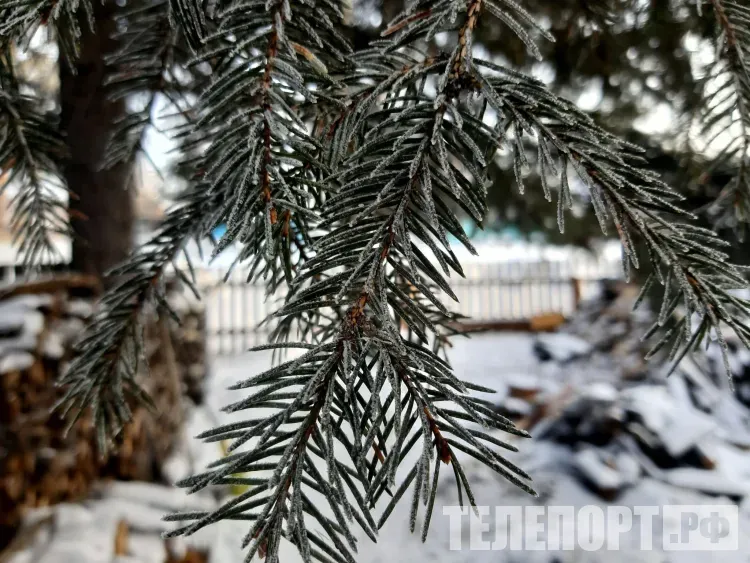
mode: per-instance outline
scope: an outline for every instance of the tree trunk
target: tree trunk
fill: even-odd
[[[101,277],[107,270],[125,259],[132,246],[134,213],[132,195],[127,189],[128,165],[121,165],[102,171],[100,166],[111,126],[125,111],[124,101],[111,102],[107,99],[104,89],[105,66],[104,56],[114,50],[115,43],[111,37],[115,29],[114,13],[117,8],[114,2],[97,2],[91,2],[95,13],[96,30],[93,34],[84,22],[80,59],[75,63],[75,73],[64,63],[60,64],[61,86],[61,127],[66,135],[71,157],[65,169],[67,184],[72,194],[69,206],[71,222],[74,233],[71,268],[76,271]]]

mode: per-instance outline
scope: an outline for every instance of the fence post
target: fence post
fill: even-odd
[[[581,287],[582,283],[580,278],[575,277],[571,279],[573,291],[574,303],[574,312],[578,310],[581,299],[581,293],[582,295]]]

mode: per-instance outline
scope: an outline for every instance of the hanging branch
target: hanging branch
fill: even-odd
[[[733,296],[730,290],[746,285],[736,267],[722,264],[721,241],[712,233],[674,219],[691,216],[676,205],[681,198],[653,174],[643,171],[638,149],[608,134],[570,103],[550,93],[540,82],[472,56],[472,35],[481,18],[503,23],[537,53],[529,28],[544,36],[521,6],[509,0],[443,1],[413,2],[384,32],[389,39],[358,55],[356,72],[341,78],[350,92],[347,109],[326,135],[336,193],[323,202],[319,227],[325,230],[294,282],[295,294],[277,314],[282,320],[311,310],[330,322],[316,332],[312,342],[272,344],[260,348],[299,347],[302,355],[234,386],[253,390],[253,394],[227,408],[232,411],[265,407],[275,410],[271,417],[237,422],[203,434],[207,440],[234,439],[231,456],[217,462],[211,470],[182,483],[193,491],[215,483],[263,484],[211,513],[178,514],[171,519],[194,521],[174,533],[190,533],[219,519],[247,519],[254,523],[243,544],[277,562],[281,536],[297,545],[304,560],[353,560],[351,518],[371,537],[376,530],[367,517],[386,492],[391,496],[376,524],[379,529],[408,489],[412,487],[411,529],[415,528],[420,501],[428,506],[422,536],[427,535],[441,463],[453,466],[459,497],[476,504],[457,452],[472,456],[529,493],[528,476],[493,448],[516,449],[478,426],[521,436],[526,434],[495,413],[490,403],[468,393],[489,390],[460,381],[429,346],[441,331],[421,306],[428,300],[444,318],[448,315],[441,294],[455,298],[446,277],[461,270],[446,238],[449,233],[472,249],[452,209],[459,207],[481,225],[485,204],[486,168],[498,150],[511,151],[519,190],[529,164],[524,136],[537,146],[545,196],[557,191],[560,228],[570,203],[571,171],[587,188],[603,229],[614,225],[623,246],[623,267],[639,267],[642,250],[666,288],[660,321],[676,361],[713,332],[723,347],[722,326],[729,325],[746,342],[749,330],[741,319],[750,311],[746,302]],[[429,56],[419,49],[437,33],[456,29],[456,44],[449,53]],[[330,514],[303,500],[308,489],[326,497]],[[273,478],[239,479],[238,473],[272,471]],[[403,336],[402,321],[418,336],[418,343]],[[316,456],[302,467],[299,458],[314,447]],[[326,531],[327,543],[321,535],[307,535],[313,525]],[[697,329],[689,323],[694,312],[700,319]],[[332,453],[337,450],[349,453],[346,461]]]
[[[115,122],[102,167],[110,167],[123,162],[130,167],[129,187],[133,187],[136,158],[140,155],[149,160],[156,171],[160,172],[159,167],[150,156],[145,144],[146,135],[151,129],[167,134],[183,129],[194,111],[195,101],[207,83],[208,71],[195,67],[188,70],[187,65],[192,56],[181,27],[172,24],[172,9],[168,0],[140,0],[134,4],[130,3],[117,14],[118,25],[115,37],[119,45],[115,52],[108,54],[106,61],[111,70],[105,83],[112,100],[127,99],[132,103],[139,98],[146,100]]]
[[[72,413],[70,425],[74,423],[85,409],[90,408],[97,431],[99,451],[104,453],[110,448],[109,438],[117,435],[122,427],[131,417],[130,405],[135,401],[150,404],[149,398],[141,388],[137,380],[140,370],[143,350],[142,333],[144,318],[150,304],[179,320],[167,302],[163,280],[168,273],[176,276],[198,296],[196,282],[187,245],[192,241],[199,243],[215,227],[219,209],[222,202],[220,195],[207,193],[199,181],[196,188],[191,188],[179,198],[168,212],[157,232],[144,244],[134,251],[130,259],[109,274],[119,282],[103,296],[96,312],[83,335],[76,345],[76,354],[59,382],[66,390],[58,405],[64,413]],[[177,261],[181,255],[184,259],[184,266]]]
[[[471,142],[452,125],[463,96],[474,89],[468,70],[471,34],[477,21],[479,2],[472,2],[459,36],[457,55],[416,61],[393,43],[385,52],[364,54],[355,74],[346,79],[353,91],[351,107],[328,133],[330,159],[337,167],[330,179],[341,187],[323,203],[321,228],[327,231],[315,244],[315,255],[306,260],[294,284],[296,293],[277,314],[282,320],[311,310],[332,321],[315,334],[314,343],[271,344],[260,348],[298,347],[304,354],[234,386],[253,389],[253,395],[228,407],[230,411],[268,407],[277,411],[269,417],[231,424],[203,434],[208,441],[232,438],[233,455],[216,463],[212,469],[181,484],[195,490],[217,483],[238,482],[235,474],[270,470],[274,477],[254,480],[271,486],[255,488],[211,513],[178,514],[170,519],[195,521],[175,532],[188,534],[222,518],[248,519],[254,523],[243,544],[250,547],[248,561],[256,551],[276,562],[281,536],[296,544],[304,560],[353,561],[354,536],[351,519],[372,538],[411,483],[416,483],[412,527],[420,498],[433,507],[440,462],[453,466],[459,488],[474,506],[474,498],[456,451],[475,457],[526,491],[533,492],[527,483],[529,476],[489,446],[515,447],[461,422],[467,421],[520,436],[527,435],[495,412],[490,402],[468,395],[469,390],[490,391],[458,380],[428,344],[440,332],[422,305],[427,300],[443,319],[450,316],[436,292],[453,293],[426,253],[431,251],[445,272],[461,269],[449,246],[446,233],[452,233],[471,246],[448,202],[460,202],[480,216],[484,208],[483,180]],[[421,439],[421,455],[399,484],[398,468]],[[377,525],[369,514],[384,492],[393,495]],[[424,94],[427,75],[443,76],[437,99]],[[304,500],[310,490],[326,497],[330,515]],[[401,321],[425,342],[415,343],[402,336]],[[310,451],[316,454],[301,468],[298,456]],[[311,529],[311,524],[325,531],[328,543]],[[346,461],[333,453],[338,450],[349,453]],[[448,160],[447,152],[457,155],[455,163]]]
[[[92,403],[100,432],[100,446],[107,447],[106,438],[129,419],[128,399],[143,395],[135,381],[141,347],[139,337],[144,307],[152,301],[169,310],[160,288],[165,271],[190,240],[205,237],[217,226],[226,222],[228,230],[214,248],[215,256],[236,241],[240,246],[237,262],[249,262],[249,277],[263,274],[271,291],[293,276],[297,261],[304,259],[304,246],[308,243],[312,204],[321,198],[317,180],[326,166],[317,159],[318,146],[295,111],[295,104],[315,102],[310,86],[317,85],[317,97],[325,97],[330,80],[321,73],[324,59],[329,65],[342,64],[345,45],[331,25],[335,5],[322,3],[320,7],[301,7],[293,16],[285,2],[270,3],[268,11],[257,3],[232,5],[217,14],[215,34],[207,39],[206,51],[195,60],[192,67],[211,65],[213,79],[193,111],[198,117],[183,128],[181,148],[187,154],[203,153],[190,169],[195,171],[196,186],[189,188],[184,199],[167,217],[159,232],[127,262],[111,273],[124,279],[103,298],[101,311],[80,342],[79,352],[64,381],[70,386],[63,404],[76,412]],[[144,34],[156,33],[151,28],[136,26],[115,59],[126,66],[136,54],[128,49],[156,47],[156,42],[136,42]],[[143,67],[144,76],[133,78],[118,72],[112,81],[127,93],[141,81],[158,79],[164,69],[161,65],[153,72]],[[162,22],[168,5],[150,2],[142,12],[138,7],[126,17],[143,17],[142,26],[154,18]],[[251,41],[237,42],[232,25],[252,25]],[[310,35],[312,19],[328,21],[328,29]],[[299,52],[305,55],[301,72],[293,64]],[[174,267],[181,279],[191,285],[190,277]],[[262,46],[264,55],[256,56],[256,49]],[[115,151],[113,159],[127,153]],[[308,48],[303,46],[306,41],[316,42]],[[304,75],[306,64],[312,72]]]
[[[709,0],[718,27],[714,62],[706,69],[702,84],[705,101],[698,115],[699,126],[698,134],[710,159],[706,175],[716,168],[727,167],[732,170],[732,178],[723,188],[710,210],[715,217],[717,226],[734,228],[742,240],[750,217],[750,8],[746,3],[733,0]]]
[[[144,0],[118,14],[121,20],[117,37],[121,47],[107,58],[113,69],[107,82],[111,97],[130,97],[145,93],[149,101],[140,109],[128,114],[115,126],[103,166],[126,163],[133,167],[138,154],[147,154],[142,143],[147,129],[153,126],[159,96],[164,97],[181,122],[169,128],[186,156],[180,167],[188,180],[188,187],[179,194],[154,235],[132,253],[129,259],[108,274],[117,282],[100,300],[99,309],[76,345],[76,354],[61,381],[66,391],[58,406],[75,421],[85,408],[91,408],[97,430],[100,452],[105,453],[111,446],[109,440],[130,420],[133,401],[149,401],[136,379],[146,365],[141,362],[143,347],[141,332],[150,306],[177,319],[166,300],[164,280],[169,275],[178,277],[194,294],[198,295],[187,245],[193,240],[199,245],[221,221],[220,211],[230,187],[209,191],[205,178],[205,161],[192,156],[196,145],[201,145],[203,132],[196,125],[195,91],[210,73],[205,67],[189,74],[187,70],[177,71],[175,65],[187,63],[187,54],[182,45],[181,30],[170,25],[169,4],[164,0]]]
[[[69,234],[66,209],[65,186],[61,171],[61,164],[67,152],[65,145],[57,130],[57,117],[53,111],[46,111],[41,100],[24,92],[14,72],[12,60],[12,50],[10,44],[0,44],[0,193],[12,193],[11,205],[12,217],[10,226],[24,267],[29,268],[58,261],[59,253],[54,240],[55,235]]]
[[[87,22],[90,30],[94,29],[94,18],[92,6],[89,0],[14,0],[0,4],[0,41],[9,40],[23,44],[31,40],[36,31],[42,27],[47,26],[56,41],[61,55],[61,64],[72,64],[78,56],[79,50],[78,42],[82,32],[80,23],[82,19]]]
[[[749,311],[747,300],[735,298],[733,290],[746,286],[741,269],[728,262],[728,256],[720,249],[729,245],[710,231],[685,222],[696,218],[677,205],[684,198],[643,168],[643,159],[639,157],[640,150],[619,140],[597,126],[573,105],[549,94],[541,83],[528,79],[522,79],[487,61],[476,61],[477,72],[488,68],[499,74],[488,78],[476,73],[486,89],[488,103],[498,114],[498,124],[492,129],[482,125],[477,128],[476,135],[484,135],[495,143],[497,148],[510,145],[521,190],[525,157],[519,145],[524,134],[534,138],[539,147],[539,162],[546,198],[552,200],[549,176],[559,176],[558,203],[558,219],[561,231],[564,227],[564,212],[571,204],[569,175],[571,171],[589,190],[594,210],[605,233],[613,225],[622,244],[624,273],[628,279],[632,270],[641,266],[643,250],[653,272],[647,283],[656,280],[664,286],[663,303],[658,322],[646,336],[661,328],[663,336],[654,352],[666,344],[671,347],[670,359],[676,363],[713,333],[726,354],[726,345],[722,330],[728,326],[748,345],[750,334],[744,320]],[[699,318],[698,327],[690,323],[693,314]]]

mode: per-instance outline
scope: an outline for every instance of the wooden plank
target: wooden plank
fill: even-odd
[[[535,315],[527,319],[509,320],[497,320],[467,321],[451,323],[450,327],[462,332],[552,332],[557,330],[567,319],[560,313],[543,313],[545,314]]]

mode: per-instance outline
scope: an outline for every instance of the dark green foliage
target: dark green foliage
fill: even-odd
[[[490,169],[499,159],[510,163],[518,190],[524,193],[524,179],[533,167],[543,198],[556,204],[558,226],[563,231],[573,199],[571,185],[584,186],[602,229],[620,238],[626,275],[648,263],[652,282],[663,286],[663,305],[657,326],[674,362],[714,335],[725,349],[722,331],[730,328],[749,344],[748,303],[731,292],[747,285],[739,269],[727,263],[721,238],[693,224],[694,216],[678,207],[682,197],[645,167],[641,149],[607,132],[574,104],[558,96],[540,81],[481,55],[474,45],[480,30],[496,29],[538,58],[543,54],[537,43],[555,38],[515,0],[416,0],[408,5],[367,48],[353,53],[344,36],[344,8],[332,0],[141,1],[123,11],[122,50],[112,56],[114,96],[142,92],[164,96],[180,118],[175,134],[185,155],[198,155],[182,164],[190,185],[155,237],[114,273],[121,282],[108,293],[65,378],[68,389],[63,405],[77,412],[91,404],[103,442],[129,418],[128,400],[142,397],[135,380],[140,352],[140,316],[149,303],[168,311],[159,282],[171,266],[191,288],[190,266],[176,263],[188,241],[207,236],[218,223],[229,227],[214,252],[235,244],[249,279],[264,278],[270,292],[283,295],[268,350],[300,353],[235,385],[238,400],[226,410],[247,413],[247,419],[203,433],[205,441],[230,440],[230,454],[181,484],[193,492],[218,483],[252,486],[214,512],[171,515],[185,524],[173,534],[188,534],[221,519],[248,520],[248,561],[257,553],[276,563],[281,537],[295,544],[305,561],[355,561],[357,528],[373,539],[399,500],[410,491],[412,531],[422,502],[427,511],[422,537],[426,538],[441,465],[451,465],[460,499],[476,502],[457,453],[478,460],[531,494],[530,477],[497,451],[516,449],[502,435],[526,436],[476,393],[490,391],[460,380],[440,354],[447,339],[454,334],[450,277],[463,271],[448,241],[451,236],[474,251],[460,220],[468,216],[481,228],[486,211]],[[144,129],[155,117],[150,103],[124,120],[112,145],[111,161],[130,161],[140,149]],[[591,18],[608,21],[619,3],[584,3]]]

